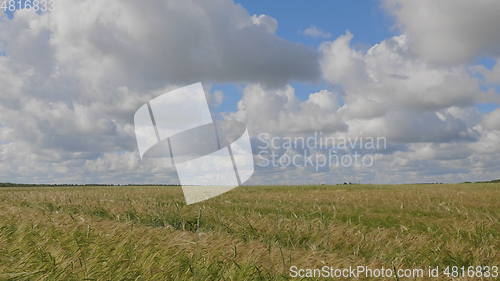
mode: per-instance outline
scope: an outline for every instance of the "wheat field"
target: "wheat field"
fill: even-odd
[[[158,186],[99,187],[30,187],[0,188],[0,280],[291,280],[290,267],[317,268],[325,265],[343,267],[362,265],[372,267],[406,268],[436,266],[454,266],[499,265],[500,261],[500,183],[479,184],[405,185],[389,186],[367,185],[240,187],[219,197],[197,204],[185,206],[181,188]],[[452,280],[480,280],[475,278],[460,277]],[[360,278],[364,280],[382,280],[379,278]],[[411,280],[429,280],[428,276]],[[386,280],[404,280],[399,277]]]

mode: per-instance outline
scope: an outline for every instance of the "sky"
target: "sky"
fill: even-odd
[[[493,0],[408,0],[265,1],[257,0],[215,0],[193,1],[156,0],[145,3],[131,0],[107,2],[93,0],[80,1],[54,1],[53,10],[43,13],[26,8],[0,17],[0,182],[37,183],[178,183],[175,168],[162,158],[140,159],[135,138],[133,118],[135,112],[142,104],[170,90],[201,81],[208,93],[210,105],[218,120],[243,122],[247,126],[252,140],[256,172],[246,184],[389,183],[455,182],[500,179],[500,34],[496,31],[499,24],[500,2]],[[342,151],[342,155],[360,154],[373,160],[373,165],[327,165],[319,168],[308,166],[303,153],[327,157],[330,148],[275,147],[268,151],[300,161],[291,165],[272,167],[263,164],[269,154],[262,147],[263,135],[280,139],[308,137],[318,134],[336,139],[385,138],[388,145],[374,149],[354,148]]]
[[[353,1],[345,0],[330,1],[318,0],[312,1],[294,0],[285,2],[281,1],[254,1],[242,0],[236,2],[244,7],[252,14],[262,15],[260,14],[270,15],[277,20],[279,26],[275,33],[280,37],[290,41],[300,43],[315,49],[319,47],[322,42],[342,35],[348,30],[356,34],[353,43],[357,48],[365,49],[394,34],[393,22],[388,14],[384,12],[380,1],[370,0],[357,0]],[[231,98],[226,99],[222,107],[215,110],[231,110],[241,97],[241,91],[234,87],[234,84],[227,84],[215,85],[215,88],[230,92]],[[304,99],[311,93],[329,86],[324,83],[313,83],[290,81],[294,86],[298,97]],[[316,36],[309,36],[303,33],[309,28],[320,31]]]

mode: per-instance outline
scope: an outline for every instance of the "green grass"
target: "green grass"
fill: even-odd
[[[500,183],[477,183],[475,184],[378,186],[374,185],[269,187],[241,187],[216,198],[195,205],[185,206],[180,187],[89,187],[0,187],[0,280],[288,280],[290,265],[306,268],[316,268],[325,265],[340,267],[363,265],[374,267],[402,268],[455,265],[459,266],[480,265],[499,265],[500,223]]]

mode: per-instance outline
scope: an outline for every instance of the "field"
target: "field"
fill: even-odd
[[[500,183],[380,186],[372,185],[266,187],[241,187],[223,195],[199,204],[185,206],[180,187],[32,187],[0,188],[0,280],[290,280],[290,267],[294,265],[300,268],[317,268],[326,265],[342,268],[361,265],[377,268],[383,267],[391,269],[481,265],[500,265]],[[453,280],[481,280],[463,277]],[[362,280],[382,280],[379,278],[362,278]],[[402,278],[388,278],[387,280],[409,280]],[[415,280],[430,280],[425,276]],[[432,280],[448,280],[444,277]]]

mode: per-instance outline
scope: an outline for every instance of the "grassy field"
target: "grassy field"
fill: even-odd
[[[325,265],[340,267],[364,265],[373,268],[385,267],[393,269],[434,266],[500,265],[500,183],[485,184],[379,186],[373,185],[274,187],[241,187],[223,195],[199,204],[185,206],[180,187],[31,187],[0,188],[0,280],[290,280],[290,265],[305,268],[318,268]],[[480,280],[469,278],[457,278],[453,280]],[[382,280],[377,277],[363,280]],[[430,280],[426,277],[416,280]]]

